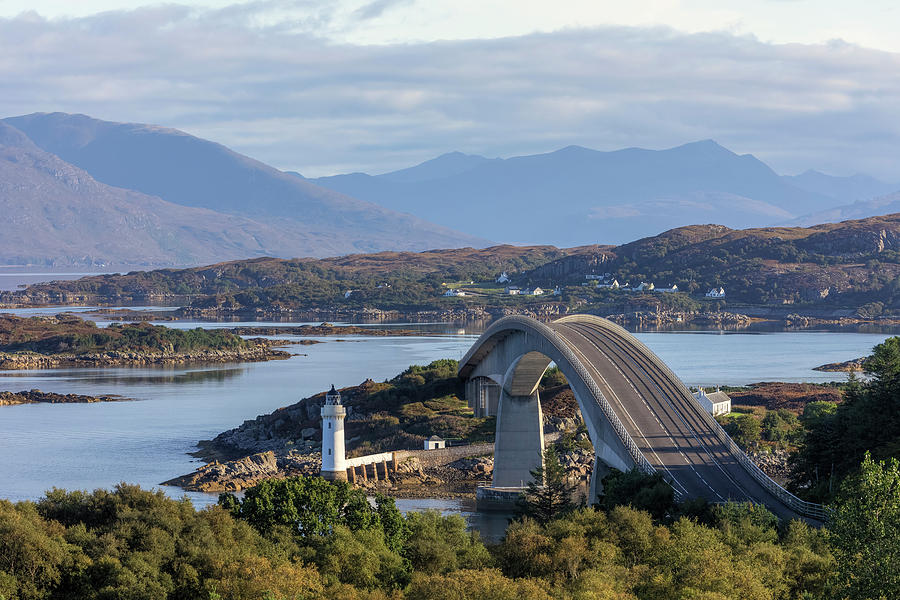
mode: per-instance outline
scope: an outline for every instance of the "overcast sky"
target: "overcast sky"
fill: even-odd
[[[455,149],[494,157],[542,152],[573,144],[608,150],[629,146],[661,148],[710,137],[739,153],[753,153],[784,174],[815,168],[840,175],[861,171],[900,183],[900,3],[879,0],[850,4],[842,0],[652,0],[609,1],[450,0],[258,0],[247,2],[216,0],[148,5],[142,0],[0,0],[0,114],[14,115],[40,111],[80,112],[108,120],[150,122],[175,127],[222,143],[278,167],[313,176],[352,171],[380,172],[407,166]]]

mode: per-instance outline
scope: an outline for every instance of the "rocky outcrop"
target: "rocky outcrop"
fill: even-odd
[[[689,324],[694,326],[715,327],[723,329],[741,329],[749,327],[753,322],[752,318],[743,314],[727,312],[680,312],[645,310],[609,315],[605,317],[618,324],[633,326],[639,328],[647,328],[677,326]]]
[[[37,389],[33,389],[29,391],[22,391],[17,393],[11,392],[0,392],[0,406],[43,403],[57,404],[70,403],[87,403],[110,402],[130,400],[132,399],[120,396],[90,396],[74,394],[59,394],[51,392],[43,392]]]
[[[813,368],[814,371],[829,372],[859,372],[863,371],[867,357],[862,357],[837,363],[828,363]]]
[[[238,491],[251,487],[266,479],[318,474],[321,464],[321,457],[317,454],[277,453],[269,451],[222,463],[215,461],[200,468],[192,473],[163,482],[161,485],[177,486],[189,491],[213,492]]]
[[[771,478],[779,482],[786,482],[790,475],[790,453],[785,450],[775,450],[771,452],[753,452],[748,454],[752,461],[757,464],[763,472]]]
[[[35,369],[69,367],[83,367],[201,363],[255,362],[289,358],[291,354],[285,351],[272,348],[267,345],[258,345],[247,348],[230,350],[217,350],[213,349],[188,352],[166,352],[162,353],[115,351],[79,354],[56,354],[48,355],[32,353],[8,353],[0,352],[0,370]]]

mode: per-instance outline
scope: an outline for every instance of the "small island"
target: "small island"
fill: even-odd
[[[25,318],[2,313],[0,317],[0,369],[8,370],[81,366],[103,366],[262,361],[288,358],[291,354],[273,347],[286,342],[258,338],[246,339],[227,331],[201,329],[182,330],[146,323],[112,324],[105,328],[98,327],[95,323],[70,314]]]
[[[115,395],[94,396],[74,394],[61,394],[50,392],[45,392],[35,389],[16,392],[0,391],[0,406],[8,406],[26,404],[62,404],[85,403],[113,402],[133,400],[131,398]]]

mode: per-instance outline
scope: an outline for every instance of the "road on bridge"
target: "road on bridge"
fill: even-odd
[[[578,357],[611,405],[639,449],[656,469],[666,475],[676,490],[687,497],[703,497],[715,502],[728,501],[750,501],[764,504],[782,519],[803,518],[773,496],[749,474],[715,432],[698,403],[653,360],[643,348],[631,341],[585,322],[556,322],[548,324]]]

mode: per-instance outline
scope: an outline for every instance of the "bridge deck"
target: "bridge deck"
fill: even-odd
[[[704,416],[698,403],[638,346],[627,340],[586,323],[572,322],[554,322],[549,325],[579,358],[611,405],[639,449],[655,468],[668,476],[676,490],[687,497],[703,497],[713,501],[751,501],[764,504],[783,519],[802,517],[775,498],[747,472],[716,434]]]

